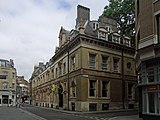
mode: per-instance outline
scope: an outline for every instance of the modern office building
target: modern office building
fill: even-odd
[[[16,73],[17,75],[16,70],[16,68],[15,70],[13,60],[7,61],[9,60],[0,59],[0,106],[15,106],[16,98]]]
[[[131,47],[131,42],[129,37],[119,35],[117,31],[117,22],[113,19],[102,16],[97,20],[90,20],[90,9],[80,5],[78,5],[77,10],[77,15],[75,28],[69,31],[61,27],[59,34],[59,45],[55,51],[55,55],[51,58],[49,62],[45,64],[45,65],[41,63],[35,67],[31,79],[30,79],[32,87],[32,102],[34,105],[67,109],[75,111],[97,111],[113,109],[131,109],[137,107],[136,93],[135,90],[137,83],[135,68],[135,61],[134,59],[135,49]]]
[[[159,120],[160,118],[160,0],[136,0],[136,47],[137,51],[136,56],[136,65],[138,73],[139,87],[139,97],[140,95],[139,104],[139,114],[143,119],[144,120]]]

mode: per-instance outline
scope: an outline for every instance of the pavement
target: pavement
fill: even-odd
[[[97,111],[83,112],[69,111],[60,109],[48,108],[44,107],[34,106],[31,105],[31,106],[27,108],[31,108],[33,110],[38,112],[39,113],[41,112],[39,111],[43,111],[42,113],[46,114],[44,113],[46,112],[50,117],[50,111],[54,117],[55,116],[56,118],[56,115],[61,114],[63,116],[67,115],[68,113],[67,119],[73,118],[73,116],[77,117],[77,120],[79,120],[81,118],[84,120],[88,119],[95,120],[141,120],[138,117],[138,111],[134,109],[128,110],[115,110],[101,111]],[[27,107],[26,105],[24,108],[25,110]],[[62,120],[62,118],[57,119],[60,120]],[[46,118],[46,117],[42,115],[43,116],[42,117]],[[41,114],[39,114],[40,116],[41,116]],[[72,115],[72,117],[69,116]],[[36,112],[34,113],[37,114]],[[31,110],[30,112],[32,112]],[[52,111],[54,112],[51,112]]]
[[[0,120],[46,120],[36,115],[31,113],[19,108],[13,107],[0,107]]]
[[[131,112],[132,115],[134,111],[134,114],[138,114],[138,110],[136,109],[120,109],[114,110],[100,111],[90,111],[84,112],[74,111],[70,111],[61,109],[51,108],[46,107],[34,106],[35,107],[39,108],[52,110],[64,113],[75,114],[102,114],[106,113],[104,114],[109,113],[114,113],[119,112],[117,113],[124,112]],[[30,106],[32,106],[31,104]]]
[[[52,120],[59,114],[59,118],[53,120],[70,120],[74,119],[81,120],[141,120],[138,117],[138,115],[134,115],[116,116],[111,116],[107,118],[104,116],[103,115],[103,114],[105,115],[106,113],[107,112],[103,113],[105,111],[97,112],[98,111],[92,112],[83,113],[81,112],[69,111],[57,109],[48,108],[40,107],[34,107],[34,106],[30,108],[32,108],[37,110],[44,109],[43,111],[46,112],[47,117],[51,116],[49,115],[54,115],[50,118],[52,118]],[[33,113],[26,110],[26,107],[17,108],[15,107],[0,107],[0,120],[51,120],[44,117],[39,114],[38,115],[34,114]],[[115,111],[108,111],[108,114],[112,114],[112,112],[114,113]],[[120,112],[121,111],[116,111],[118,112]],[[43,113],[42,111],[41,115]],[[55,112],[56,111],[58,112]]]

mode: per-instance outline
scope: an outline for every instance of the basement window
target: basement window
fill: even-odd
[[[102,110],[109,110],[109,104],[107,103],[103,103],[102,106]]]
[[[97,103],[89,103],[89,111],[97,111]]]

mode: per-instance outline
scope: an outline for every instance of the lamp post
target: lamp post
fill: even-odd
[[[124,48],[123,41],[124,43],[123,39],[124,39],[122,36],[122,44],[121,57],[122,57],[121,60],[122,58],[121,64],[122,78],[122,99],[123,105],[123,109],[125,109],[125,86],[124,73]]]

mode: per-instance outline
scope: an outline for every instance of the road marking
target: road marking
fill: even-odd
[[[90,118],[88,116],[84,116],[84,118]]]
[[[103,120],[108,120],[110,118],[106,118]]]
[[[90,117],[90,119],[95,119],[92,117]]]
[[[99,120],[99,118],[97,117],[94,118],[97,120]]]
[[[112,120],[117,118],[118,117],[113,117],[107,120]]]
[[[100,118],[100,120],[105,120],[105,118]]]

